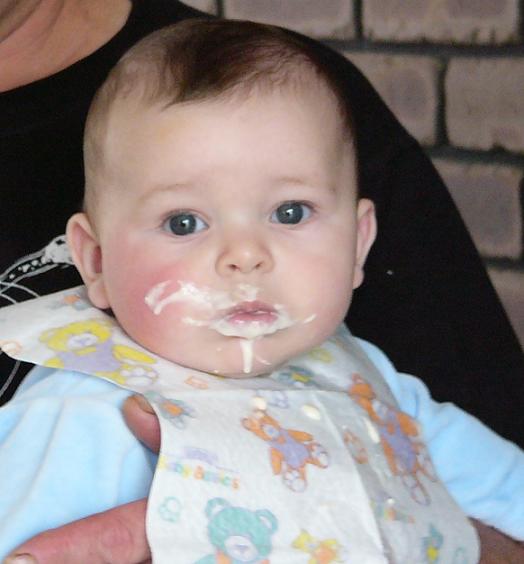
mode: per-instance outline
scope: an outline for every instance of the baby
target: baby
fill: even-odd
[[[120,61],[96,96],[88,118],[85,137],[86,192],[84,212],[71,217],[67,227],[68,245],[87,289],[66,292],[3,309],[0,334],[5,352],[38,364],[13,400],[0,411],[0,482],[4,487],[0,512],[0,556],[38,532],[148,494],[148,536],[155,562],[199,563],[328,562],[468,563],[478,561],[477,537],[461,510],[524,540],[524,453],[453,406],[433,403],[421,381],[396,372],[378,348],[349,335],[342,325],[354,289],[363,282],[365,259],[377,232],[373,203],[359,192],[352,113],[344,89],[328,60],[302,39],[272,27],[245,22],[194,20],[172,26],[143,39]],[[120,418],[119,405],[131,390],[140,391],[150,400],[161,420],[162,446],[151,487],[155,457],[133,439]],[[27,444],[25,453],[12,446]]]

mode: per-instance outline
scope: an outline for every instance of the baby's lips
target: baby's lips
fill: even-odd
[[[259,301],[250,301],[248,302],[243,302],[226,311],[223,317],[226,320],[231,323],[247,323],[254,322],[267,324],[272,323],[277,319],[278,315],[277,311],[271,306]]]

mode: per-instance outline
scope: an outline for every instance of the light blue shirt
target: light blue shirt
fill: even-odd
[[[132,393],[104,380],[79,373],[36,367],[26,378],[13,400],[0,409],[0,560],[21,543],[40,532],[107,509],[147,496],[157,460],[128,430],[121,413],[122,402]],[[414,377],[398,373],[381,351],[369,343],[359,341],[390,387],[402,410],[420,422],[437,472],[452,495],[466,513],[498,528],[517,539],[524,540],[524,452],[513,444],[499,437],[475,419],[451,404],[440,404],[432,400],[425,385]]]

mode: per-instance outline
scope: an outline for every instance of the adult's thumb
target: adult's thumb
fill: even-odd
[[[136,564],[150,562],[150,552],[146,537],[145,526],[146,500],[143,499],[82,519],[61,527],[39,534],[16,549],[5,559],[4,564],[84,564],[88,562],[92,564]]]

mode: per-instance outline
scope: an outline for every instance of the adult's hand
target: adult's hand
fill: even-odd
[[[113,564],[136,564],[150,562],[150,551],[147,543],[145,528],[146,500],[143,499],[88,517],[64,526],[39,534],[13,551],[3,564],[86,564],[103,564],[109,562]],[[141,396],[133,396],[127,399],[123,407],[124,418],[136,437],[157,453],[160,445],[160,430],[157,418],[148,402]]]
[[[480,564],[520,564],[524,562],[524,543],[513,540],[495,529],[473,519],[473,523],[477,530],[479,536],[481,548],[481,555]]]

